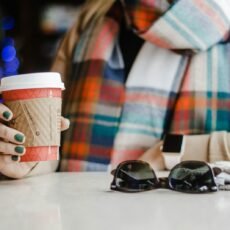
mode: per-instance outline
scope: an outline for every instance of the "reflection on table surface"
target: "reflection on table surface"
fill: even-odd
[[[113,191],[109,189],[112,176],[107,173],[54,173],[20,180],[0,181],[0,219],[1,229],[38,230],[71,230],[86,230],[95,229],[144,230],[142,229],[181,230],[200,229],[205,230],[228,229],[230,209],[230,192],[224,191],[207,194],[186,194],[164,189],[160,189],[139,193],[124,193]]]

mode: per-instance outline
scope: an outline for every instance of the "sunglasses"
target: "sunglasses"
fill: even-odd
[[[159,188],[163,188],[170,189],[176,191],[188,193],[201,193],[214,192],[219,190],[215,182],[213,169],[207,163],[200,161],[184,161],[178,164],[170,170],[169,176],[164,178],[157,178],[157,177],[154,171],[148,163],[140,160],[129,160],[123,162],[118,165],[116,169],[111,172],[114,176],[113,180],[111,184],[111,190],[126,192],[140,192]]]

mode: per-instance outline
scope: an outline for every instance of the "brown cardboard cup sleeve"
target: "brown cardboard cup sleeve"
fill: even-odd
[[[10,123],[10,127],[18,130],[25,134],[26,138],[25,147],[40,146],[60,146],[60,137],[61,115],[61,98],[39,98],[37,99],[23,100],[8,102],[5,104],[10,107],[14,115],[14,117]]]

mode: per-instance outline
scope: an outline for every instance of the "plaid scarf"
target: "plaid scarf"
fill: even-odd
[[[62,147],[62,155],[61,170],[68,171],[96,170],[101,171],[106,170],[111,160],[116,163],[126,159],[135,159],[155,143],[161,139],[164,133],[169,132],[188,134],[209,133],[215,130],[223,130],[230,131],[230,79],[230,50],[229,31],[230,25],[228,0],[224,1],[214,0],[173,0],[124,0],[122,7],[117,0],[105,18],[98,21],[93,21],[84,32],[77,43],[73,54],[72,71],[69,82],[66,83],[67,93],[65,97],[64,114],[71,120],[71,127],[64,135]],[[136,59],[126,82],[124,75],[124,64],[118,43],[118,37],[120,29],[120,21],[124,15],[130,28],[139,36],[146,40]]]

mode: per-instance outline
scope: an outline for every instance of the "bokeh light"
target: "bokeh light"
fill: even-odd
[[[15,22],[14,18],[9,16],[10,17],[4,17],[1,22],[2,26],[2,29],[5,30],[10,30],[14,28]]]
[[[6,17],[1,20],[0,21],[0,38],[1,36],[0,45],[0,78],[5,77],[10,75],[14,75],[18,74],[18,71],[20,63],[18,58],[17,57],[17,53],[16,51],[14,39],[6,36],[7,31],[13,29],[13,28],[15,24],[14,18],[10,17]]]
[[[9,45],[14,46],[15,44],[14,45],[14,40],[13,39],[9,37],[5,37],[1,42],[2,47]]]
[[[20,63],[18,58],[16,56],[14,59],[9,62],[6,62],[5,65],[5,71],[8,72],[13,71],[14,72],[15,70],[16,72],[19,67]]]
[[[0,80],[3,76],[4,71],[2,67],[0,67]]]
[[[16,48],[15,50],[14,46],[8,45],[9,46],[5,46],[2,50],[1,55],[3,61],[5,62],[9,62],[13,60],[15,58],[16,54]]]

